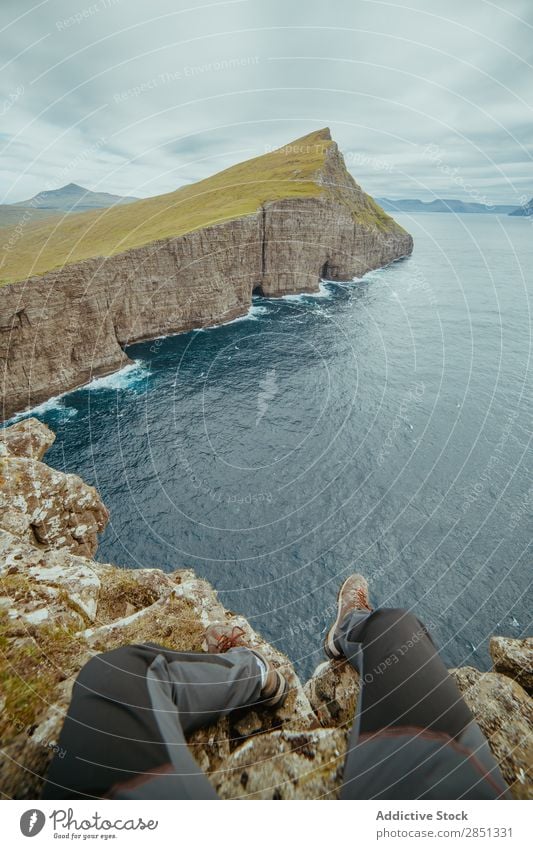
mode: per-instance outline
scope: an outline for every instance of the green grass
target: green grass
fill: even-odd
[[[13,227],[23,227],[28,223],[45,219],[50,220],[51,211],[47,210],[42,210],[26,206],[9,205],[0,205],[0,228]],[[53,211],[53,214],[57,215],[57,211]],[[0,240],[2,235],[0,233]]]
[[[74,262],[98,256],[109,256],[162,239],[169,238],[256,212],[264,202],[285,198],[303,198],[316,197],[333,189],[322,187],[316,180],[328,148],[333,144],[328,130],[324,129],[310,134],[277,150],[239,164],[204,180],[170,193],[110,209],[71,215],[42,222],[30,223],[19,232],[11,228],[3,228],[0,239],[0,285],[26,279]],[[384,230],[398,225],[373,201],[361,211],[361,223]]]
[[[26,727],[36,723],[57,697],[57,686],[66,678],[78,671],[82,664],[80,658],[86,659],[87,649],[86,643],[70,630],[52,625],[38,627],[33,638],[28,636],[21,638],[10,636],[12,624],[5,611],[0,611],[0,673],[4,706],[0,718],[0,735],[6,743]]]

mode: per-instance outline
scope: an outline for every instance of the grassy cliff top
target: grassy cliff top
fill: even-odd
[[[170,193],[107,209],[76,214],[27,224],[24,228],[3,228],[0,252],[0,285],[17,281],[92,257],[112,255],[159,240],[180,235],[256,212],[264,202],[287,198],[306,198],[335,193],[335,188],[322,185],[321,178],[328,150],[336,146],[326,128],[305,136],[278,149],[229,168],[213,176]],[[382,230],[399,226],[353,183],[364,200],[360,223]],[[346,180],[354,182],[346,171]]]

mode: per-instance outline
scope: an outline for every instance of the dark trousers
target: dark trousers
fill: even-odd
[[[125,646],[93,657],[81,670],[75,683],[71,700],[59,739],[59,754],[54,755],[42,796],[46,799],[85,798],[138,798],[217,799],[214,788],[195,761],[185,736],[200,728],[212,725],[220,718],[241,707],[261,704],[261,671],[255,654],[247,648],[235,648],[223,654],[173,651],[154,644]]]
[[[352,665],[359,671],[361,684],[359,703],[350,737],[344,768],[341,799],[494,799],[507,797],[508,789],[486,740],[443,663],[426,628],[415,616],[401,609],[383,609],[373,612],[354,612],[343,620],[336,636],[336,642]]]
[[[50,768],[44,798],[80,798],[108,796],[115,798],[217,798],[212,785],[195,763],[184,736],[239,707],[246,707],[260,702],[261,678],[256,656],[246,648],[232,649],[225,654],[179,653],[157,646],[127,646],[95,657],[81,670],[59,741],[60,749],[68,754],[62,760],[57,754]],[[426,629],[412,614],[402,610],[384,609],[373,612],[355,612],[347,616],[339,628],[337,643],[350,663],[361,673],[361,694],[344,769],[345,787],[358,775],[357,744],[361,736],[392,728],[430,729],[456,739],[472,721],[472,716],[442,662]],[[408,785],[405,798],[417,798],[416,788]]]
[[[443,663],[426,628],[413,614],[401,609],[381,609],[371,613],[354,613],[341,624],[338,642],[348,659],[363,675],[359,733],[366,733],[388,728],[409,726],[443,732],[454,738],[458,737],[473,719],[457,687]]]

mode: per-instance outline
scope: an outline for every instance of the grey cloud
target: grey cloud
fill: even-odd
[[[1,73],[2,149],[0,197],[11,201],[27,197],[60,179],[70,162],[69,179],[95,188],[141,196],[167,191],[329,124],[356,179],[373,195],[432,197],[436,194],[465,197],[464,185],[470,184],[493,201],[513,202],[524,193],[533,194],[531,170],[531,54],[533,9],[527,0],[510,0],[502,10],[484,0],[409,1],[409,8],[399,0],[338,0],[329,4],[307,0],[251,0],[191,4],[189,0],[155,0],[149,4],[138,0],[51,0],[43,4],[4,0],[1,10],[2,61],[8,63]],[[440,147],[439,161],[423,154],[428,144]],[[12,102],[13,93],[22,87],[24,93]],[[30,45],[35,45],[18,58],[13,57]],[[461,179],[449,176],[457,168]]]

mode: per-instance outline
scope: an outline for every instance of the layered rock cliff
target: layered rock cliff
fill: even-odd
[[[218,176],[215,189],[203,186],[197,197],[181,199],[180,190],[157,206],[153,198],[96,216],[96,212],[68,217],[68,238],[42,225],[11,244],[6,235],[0,272],[9,284],[0,288],[0,359],[2,364],[3,418],[125,365],[129,361],[123,349],[133,342],[230,320],[248,311],[253,292],[271,296],[317,290],[320,279],[347,280],[412,253],[412,238],[363,192],[345,168],[344,159],[327,131],[320,131],[279,150],[268,175],[269,154],[251,162],[268,163],[242,174],[238,166]],[[215,193],[218,211],[210,219],[230,218],[207,226],[198,226],[198,198],[208,200]],[[107,229],[118,228],[113,242],[100,235],[108,256],[90,255],[99,242],[86,236],[102,226],[102,215]],[[154,228],[143,227],[144,217],[162,218],[161,233],[172,231],[172,210],[176,208],[176,235],[153,240]],[[148,242],[122,251],[116,245],[128,244],[139,231]],[[186,204],[190,205],[191,232],[183,232]],[[241,191],[247,202],[240,206],[234,201]]]
[[[241,616],[223,609],[212,587],[188,569],[166,573],[156,569],[128,570],[96,562],[79,552],[94,552],[94,524],[102,526],[108,517],[94,489],[49,468],[40,461],[54,434],[33,418],[3,431],[0,446],[3,463],[0,487],[0,732],[2,754],[0,760],[0,790],[6,798],[37,799],[53,753],[65,757],[57,741],[75,678],[82,665],[95,653],[133,642],[156,641],[176,650],[201,650],[202,636],[207,624],[224,620],[244,627],[249,644],[258,646],[285,674],[290,684],[290,697],[281,710],[242,710],[222,719],[215,725],[195,732],[188,741],[193,753],[223,799],[337,799],[348,738],[359,688],[358,676],[347,663],[325,661],[303,687],[288,658],[264,641]],[[490,644],[495,670],[484,673],[470,667],[452,671],[516,798],[533,798],[533,641],[494,637]],[[44,522],[43,509],[55,532],[30,536],[34,524]],[[15,476],[20,481],[18,502],[13,504],[11,482]],[[72,517],[84,514],[86,529],[77,523],[77,534],[72,534]],[[59,506],[64,498],[64,509],[47,513],[49,502]],[[19,528],[13,521],[14,507],[23,515]],[[51,483],[45,493],[41,484],[45,478]]]

